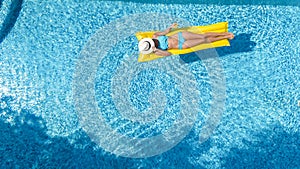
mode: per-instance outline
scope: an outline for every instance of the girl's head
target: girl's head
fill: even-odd
[[[156,39],[152,39],[154,43],[156,48],[158,48],[159,44],[159,41]]]

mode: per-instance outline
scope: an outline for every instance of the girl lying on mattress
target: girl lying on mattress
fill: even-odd
[[[220,33],[210,32],[205,33],[201,34],[198,34],[187,31],[180,32],[176,34],[170,36],[166,36],[172,29],[177,27],[177,23],[175,23],[165,30],[166,31],[158,32],[154,33],[152,39],[150,38],[143,38],[143,39],[139,41],[138,48],[139,46],[139,51],[143,54],[148,54],[153,53],[157,55],[164,56],[168,56],[172,55],[171,53],[166,50],[171,49],[184,49],[193,47],[199,45],[199,44],[210,43],[221,40],[226,39],[233,39],[234,37],[233,33],[227,32]]]

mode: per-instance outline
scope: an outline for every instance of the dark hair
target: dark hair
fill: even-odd
[[[156,39],[152,39],[154,42],[156,48],[158,48],[159,44],[159,41]]]

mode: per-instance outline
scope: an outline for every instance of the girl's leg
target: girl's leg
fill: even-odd
[[[193,47],[199,45],[199,44],[210,43],[221,40],[226,39],[231,39],[235,36],[231,33],[226,33],[226,35],[220,36],[218,36],[214,37],[214,36],[206,38],[192,39],[187,40],[183,43],[182,48],[184,49]]]
[[[191,32],[185,31],[183,32],[182,33],[182,34],[185,40],[198,39],[204,38],[215,37],[220,36],[224,36],[228,35],[228,32],[219,33],[211,32],[206,33],[202,34],[193,33]]]
[[[184,49],[189,48],[202,44],[207,43],[205,39],[189,39],[191,40],[187,40],[183,43],[182,48]]]
[[[234,35],[231,33],[227,33],[227,35],[214,37],[208,37],[207,39],[208,43],[210,43],[221,40],[226,39],[233,39]]]

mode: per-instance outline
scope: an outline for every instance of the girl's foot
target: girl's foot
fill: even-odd
[[[228,39],[231,40],[234,38],[234,34],[232,33],[228,33]]]

